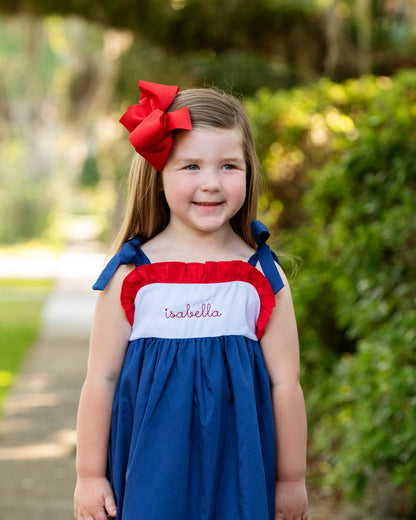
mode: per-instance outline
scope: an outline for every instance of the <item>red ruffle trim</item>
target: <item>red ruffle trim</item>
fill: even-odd
[[[203,284],[236,281],[243,281],[251,284],[259,294],[260,302],[260,311],[256,326],[256,334],[259,340],[264,333],[265,328],[275,305],[275,297],[269,281],[260,271],[246,262],[237,260],[231,261],[196,263],[172,262],[163,262],[144,265],[137,267],[127,275],[123,283],[121,293],[121,304],[131,325],[133,324],[135,299],[138,291],[144,286],[154,283],[192,283]]]

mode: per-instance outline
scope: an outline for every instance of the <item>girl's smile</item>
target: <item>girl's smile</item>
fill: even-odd
[[[197,205],[204,206],[208,206],[208,207],[221,205],[223,203],[221,202],[197,202],[195,201],[192,203]]]
[[[237,213],[244,203],[246,192],[246,164],[242,144],[241,131],[234,129],[199,129],[179,132],[174,136],[172,149],[162,173],[163,187],[166,199],[170,209],[170,221],[169,226],[184,230],[186,229],[201,232],[215,232],[228,229],[230,219]]]
[[[191,203],[207,211],[218,208],[224,204],[224,202],[196,202],[194,201]]]

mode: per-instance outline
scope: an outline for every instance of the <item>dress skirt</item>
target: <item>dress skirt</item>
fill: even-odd
[[[145,338],[130,341],[116,391],[114,400],[108,463],[109,478],[114,490],[118,511],[117,520],[274,520],[276,457],[276,445],[269,379],[259,342],[241,335],[187,339]]]

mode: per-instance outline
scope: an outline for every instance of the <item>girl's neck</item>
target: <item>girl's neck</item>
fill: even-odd
[[[179,231],[168,225],[162,232],[155,237],[144,244],[143,250],[152,262],[171,261],[196,262],[240,260],[246,261],[253,252],[252,248],[241,239],[231,228],[212,233],[177,233]]]

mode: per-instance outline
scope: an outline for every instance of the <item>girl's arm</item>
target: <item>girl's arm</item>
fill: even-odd
[[[132,267],[121,266],[115,274],[106,289],[98,295],[91,335],[87,375],[81,393],[78,414],[77,472],[78,476],[74,499],[75,515],[76,520],[92,519],[97,520],[107,520],[106,510],[111,517],[116,516],[116,507],[111,487],[106,478],[107,456],[112,406],[116,384],[124,358],[130,332],[130,327],[120,303],[121,283]]]
[[[284,288],[279,291],[276,296],[276,304],[264,335],[261,339],[261,345],[271,382],[272,400],[274,413],[277,449],[277,471],[275,520],[306,520],[308,516],[308,503],[305,483],[306,461],[306,446],[307,432],[305,407],[303,394],[299,380],[299,373],[300,369],[298,337],[295,316],[291,294],[287,280],[279,265],[279,271],[285,284]]]

